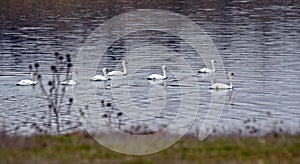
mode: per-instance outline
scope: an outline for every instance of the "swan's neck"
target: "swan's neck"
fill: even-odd
[[[107,70],[103,70],[103,74],[106,80],[108,79],[108,77],[106,71]]]
[[[212,67],[212,71],[215,72],[215,67],[213,59],[211,62]]]
[[[233,87],[232,77],[229,73],[228,76],[230,84],[230,88],[234,88]]]
[[[163,77],[166,78],[166,70],[164,69],[162,69],[163,73]]]
[[[125,64],[126,63],[122,63],[123,67],[123,74],[127,74],[127,70]]]
[[[31,73],[32,82],[33,81],[37,80],[35,78],[35,74],[33,73]]]
[[[76,81],[77,81],[77,76],[74,70],[73,75],[73,80]]]

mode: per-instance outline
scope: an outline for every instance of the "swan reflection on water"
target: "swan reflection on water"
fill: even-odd
[[[163,86],[165,88],[167,87],[167,83],[166,80],[149,80],[147,81],[151,84],[149,85],[156,86]]]
[[[218,89],[213,89],[215,90],[209,90],[210,94],[211,92],[211,97],[215,99],[222,98],[224,98],[228,93],[229,92],[228,100],[224,100],[227,101],[228,101],[229,106],[230,105],[234,105],[233,102],[233,89],[227,89],[229,90],[220,89],[222,90]]]

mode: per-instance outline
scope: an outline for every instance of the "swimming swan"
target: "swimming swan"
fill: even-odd
[[[215,68],[214,63],[216,62],[213,60],[211,60],[212,69],[206,68],[200,68],[202,69],[198,70],[198,73],[214,73],[216,71]]]
[[[38,84],[38,83],[35,78],[36,74],[37,73],[31,72],[31,76],[32,80],[27,79],[23,80],[21,80],[15,85],[26,86],[30,85],[34,85]]]
[[[163,75],[157,74],[153,74],[147,77],[149,78],[146,79],[151,80],[162,80],[167,79],[166,72],[166,67],[164,64],[162,67]]]
[[[124,64],[128,63],[126,61],[122,61],[123,71],[124,72],[120,71],[112,71],[107,74],[109,76],[120,76],[128,74],[127,73],[126,65]]]
[[[105,68],[103,68],[102,72],[103,70],[103,76],[101,75],[96,75],[94,76],[89,80],[94,81],[106,81],[110,79],[107,77],[107,69]]]
[[[68,80],[61,82],[61,85],[77,85],[78,81],[77,83],[77,76],[78,72],[76,71],[74,71],[73,74],[73,79],[69,80]]]
[[[232,89],[233,88],[232,79],[232,75],[234,75],[234,74],[230,72],[229,71],[228,76],[230,83],[229,87],[227,84],[219,83],[215,83],[208,88],[213,89]]]

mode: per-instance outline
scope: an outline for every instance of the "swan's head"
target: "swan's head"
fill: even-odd
[[[37,73],[35,72],[31,72],[31,77],[34,82],[36,79],[36,77]]]
[[[34,77],[38,74],[35,72],[31,72],[31,77],[34,78],[36,78]]]
[[[230,72],[228,72],[228,74],[229,76],[234,75],[236,75],[234,73]]]
[[[218,62],[212,59],[211,62],[212,63],[216,63]]]
[[[128,64],[127,61],[123,60],[122,63],[123,65]]]
[[[109,70],[107,68],[103,68],[102,70],[103,72],[107,72]]]
[[[167,68],[164,64],[162,67],[163,71],[164,70]]]

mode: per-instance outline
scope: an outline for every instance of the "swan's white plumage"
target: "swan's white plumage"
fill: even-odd
[[[147,77],[149,78],[146,79],[151,80],[162,80],[167,79],[166,72],[166,66],[162,66],[163,75],[157,74],[153,74]]]
[[[23,80],[20,80],[17,84],[17,85],[24,86],[35,85],[39,83],[35,80],[35,73],[32,72],[31,74],[32,78],[32,80],[27,79]]]
[[[35,85],[39,83],[35,81],[34,81],[27,79],[29,80],[25,79],[27,80],[21,80],[16,84],[19,85],[25,86],[28,85]]]
[[[76,73],[77,74],[78,74],[77,71],[74,71],[73,74],[73,79],[69,80],[68,80],[61,82],[61,85],[77,85],[78,84],[77,79]]]
[[[213,73],[214,71],[212,69],[206,68],[202,68],[197,72],[202,73]]]
[[[233,88],[232,79],[232,75],[234,75],[234,74],[230,72],[229,71],[228,76],[230,83],[230,85],[225,84],[221,83],[215,83],[208,88],[212,89],[232,89]]]
[[[78,83],[74,80],[67,80],[61,83],[63,85],[76,85]]]
[[[229,86],[229,85],[221,83],[215,83],[209,87],[211,88],[209,89],[230,89],[233,88]]]
[[[107,77],[107,72],[106,74],[107,69],[106,68],[102,68],[104,69],[101,71],[103,71],[103,75],[97,75],[93,76],[90,80],[95,81],[106,81],[110,79]]]
[[[215,61],[213,60],[211,60],[212,69],[208,68],[202,68],[199,70],[197,71],[200,73],[214,73],[215,71],[215,66],[214,65]]]
[[[94,81],[104,81],[108,80],[108,79],[101,75],[96,75],[94,76],[89,80]]]
[[[153,74],[149,76],[148,79],[155,80],[161,80],[167,78],[159,74]]]
[[[124,72],[120,71],[112,71],[107,74],[109,76],[120,76],[128,74],[127,73],[126,64],[125,66],[126,62],[127,61],[122,61],[123,71]]]
[[[125,75],[124,72],[120,71],[112,71],[110,72],[106,75],[113,76],[118,76]]]

